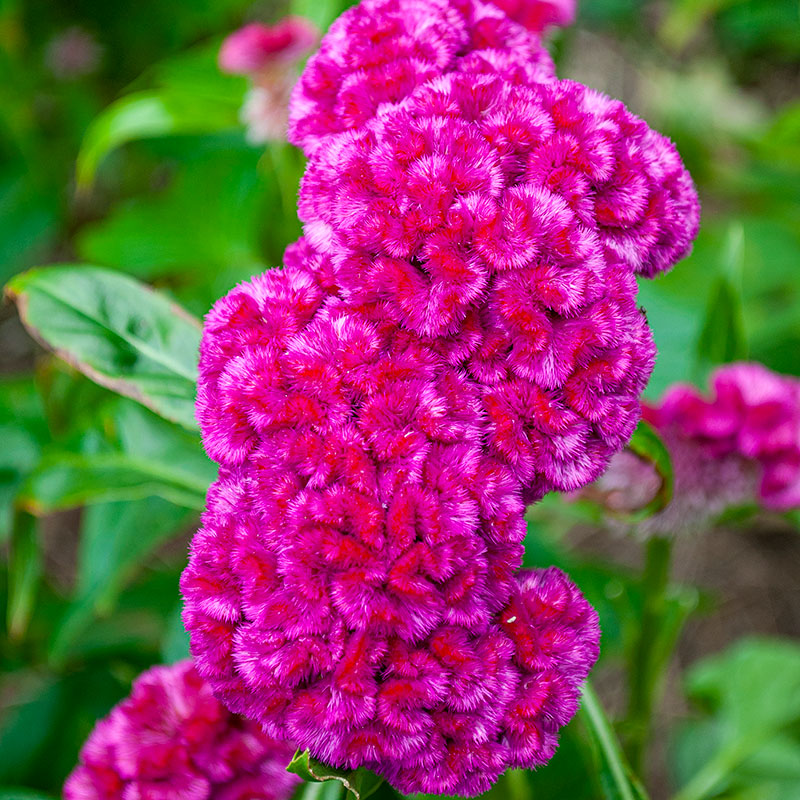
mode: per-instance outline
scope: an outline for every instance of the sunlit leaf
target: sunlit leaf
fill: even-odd
[[[723,791],[734,797],[734,792],[777,780],[782,774],[766,766],[781,764],[784,779],[796,782],[800,777],[800,739],[797,735],[797,726],[800,721],[800,647],[795,642],[754,638],[741,641],[722,654],[702,661],[689,672],[686,685],[689,698],[705,712],[704,718],[685,724],[678,740],[675,763],[682,786],[675,800],[700,800],[716,796]]]
[[[177,305],[137,281],[113,271],[87,266],[56,266],[28,271],[8,283],[6,291],[17,303],[21,319],[34,337],[64,360],[99,384],[136,400],[162,416],[190,428],[195,428],[194,401],[201,324]]]

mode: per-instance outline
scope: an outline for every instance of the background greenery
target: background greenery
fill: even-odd
[[[246,0],[0,0],[0,277],[39,339],[66,359],[36,346],[9,302],[0,311],[0,611],[6,622],[0,644],[0,798],[56,796],[94,722],[128,692],[132,678],[152,663],[183,658],[187,651],[179,616],[177,581],[213,469],[201,450],[192,412],[198,327],[170,305],[171,299],[198,317],[239,280],[279,263],[284,246],[300,234],[294,205],[302,158],[289,145],[249,146],[237,117],[247,82],[218,73],[215,54],[224,35],[247,20],[274,21],[289,10],[309,16],[323,28],[347,5],[346,0],[295,0],[292,4]],[[641,295],[661,352],[649,391],[654,397],[675,380],[703,382],[713,365],[741,358],[756,359],[781,372],[800,374],[800,12],[797,0],[584,0],[579,23],[552,40],[561,73],[616,95],[676,142],[696,180],[703,200],[703,225],[693,255],[666,277],[642,284]],[[795,800],[800,794],[800,546],[792,520],[760,519],[729,532],[698,532],[699,545],[679,547],[678,576],[693,558],[692,582],[668,586],[660,612],[664,636],[651,693],[661,698],[663,669],[669,674],[642,783],[630,774],[592,693],[551,765],[532,775],[510,775],[494,792],[501,799],[637,800],[641,798]],[[567,567],[601,612],[605,640],[597,687],[615,717],[623,716],[619,688],[647,613],[635,542],[609,542],[584,513],[548,501],[530,510],[527,563]],[[83,74],[68,74],[57,56],[66,36],[83,42]],[[103,270],[26,271],[50,263],[78,263]],[[678,631],[691,613],[711,623],[690,623],[683,645],[670,657]],[[747,615],[724,613],[746,595]],[[726,560],[720,541],[739,557]],[[765,569],[747,572],[756,559]]]

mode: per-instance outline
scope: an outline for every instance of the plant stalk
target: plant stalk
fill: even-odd
[[[642,580],[643,604],[641,627],[629,661],[629,692],[627,716],[624,725],[626,733],[626,748],[631,765],[637,774],[643,774],[651,731],[653,714],[660,692],[664,670],[663,659],[659,657],[663,651],[662,642],[663,626],[666,610],[672,551],[672,539],[665,536],[653,536],[647,542],[645,552],[645,562]]]

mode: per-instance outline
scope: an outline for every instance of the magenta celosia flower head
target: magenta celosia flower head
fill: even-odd
[[[289,139],[310,154],[329,136],[360,127],[379,113],[401,102],[419,86],[438,76],[453,73],[501,75],[516,84],[527,85],[554,78],[552,61],[535,33],[513,19],[496,5],[478,0],[364,0],[340,16],[323,39],[319,52],[311,58],[294,92],[290,109]]]
[[[336,767],[371,767],[402,791],[473,795],[486,790],[506,768],[543,765],[553,753],[558,731],[575,712],[582,683],[598,654],[597,615],[567,578],[556,570],[517,572],[522,560],[525,504],[552,490],[571,491],[596,478],[628,439],[640,415],[639,400],[656,355],[645,317],[636,305],[636,276],[662,272],[687,252],[698,225],[698,198],[673,146],[616,102],[575,83],[558,81],[535,35],[495,6],[474,0],[366,0],[336,21],[307,68],[293,98],[292,137],[310,156],[298,203],[306,235],[286,252],[285,269],[258,276],[221,299],[207,317],[201,349],[197,410],[206,451],[221,466],[181,584],[197,667],[227,706]]]
[[[800,379],[776,374],[758,363],[739,363],[719,368],[711,378],[711,396],[704,396],[693,387],[684,385],[675,386],[666,393],[659,404],[645,407],[645,415],[660,431],[695,448],[705,461],[741,460],[749,463],[758,476],[758,494],[760,502],[767,508],[781,511],[800,507]]]
[[[313,46],[318,36],[318,31],[309,21],[301,17],[286,17],[274,26],[268,26],[258,23],[251,23],[229,35],[222,44],[219,55],[219,63],[222,70],[233,74],[254,75],[266,67],[282,62],[293,62],[304,55]]]
[[[299,780],[285,771],[294,749],[265,735],[257,724],[234,716],[213,696],[211,687],[198,675],[190,660],[173,665],[150,668],[135,681],[131,694],[97,725],[81,751],[79,764],[67,780],[64,789],[64,800],[288,800]]]

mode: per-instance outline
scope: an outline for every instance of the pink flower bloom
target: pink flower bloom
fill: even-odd
[[[272,27],[254,23],[246,26],[232,34],[224,41],[219,54],[220,68],[227,72],[243,74],[251,78],[253,85],[248,92],[240,116],[247,129],[248,140],[255,144],[285,139],[287,134],[289,98],[297,79],[296,65],[312,47],[318,38],[318,31],[310,22],[300,17],[288,17]]]
[[[200,678],[191,662],[186,661],[173,665],[150,668],[135,681],[131,695],[99,722],[81,751],[79,764],[66,781],[64,788],[64,800],[288,800],[299,780],[285,771],[295,748],[275,740],[263,733],[259,725],[231,715],[214,696],[210,686]]]
[[[566,27],[575,21],[577,0],[492,0],[493,4],[499,7],[511,18],[533,31],[540,32],[552,27]]]
[[[294,63],[309,51],[318,38],[318,31],[309,21],[301,17],[288,17],[272,27],[257,23],[247,25],[227,37],[223,43],[219,56],[219,64],[223,71],[238,74],[253,75],[278,62]]]
[[[197,410],[206,450],[221,466],[181,584],[197,668],[227,705],[334,766],[372,768],[404,792],[479,794],[507,768],[543,765],[553,753],[558,731],[576,710],[581,684],[598,654],[596,613],[558,570],[520,572],[525,504],[552,490],[572,491],[597,477],[629,437],[640,415],[639,396],[653,367],[654,347],[644,316],[636,306],[636,276],[664,271],[687,252],[699,221],[695,191],[672,145],[613,100],[545,72],[533,36],[493,7],[465,1],[368,0],[335,23],[295,95],[295,133],[312,154],[299,197],[306,237],[286,251],[286,268],[257,277],[222,298],[207,316],[201,350]],[[378,75],[397,61],[401,88],[386,94]]]
[[[453,72],[476,74],[499,74],[514,83],[528,85],[555,77],[552,61],[535,34],[513,20],[496,5],[476,0],[364,0],[343,14],[331,27],[318,53],[310,59],[293,95],[290,110],[290,140],[309,154],[328,135],[358,128],[383,110],[404,100],[415,88],[436,77]]]
[[[751,464],[750,470],[759,476],[758,493],[761,503],[767,508],[782,511],[800,506],[800,380],[774,373],[758,363],[739,363],[719,368],[712,377],[712,395],[706,399],[692,386],[678,385],[669,390],[658,406],[644,408],[645,417],[677,443],[691,447],[704,462],[736,461]]]

